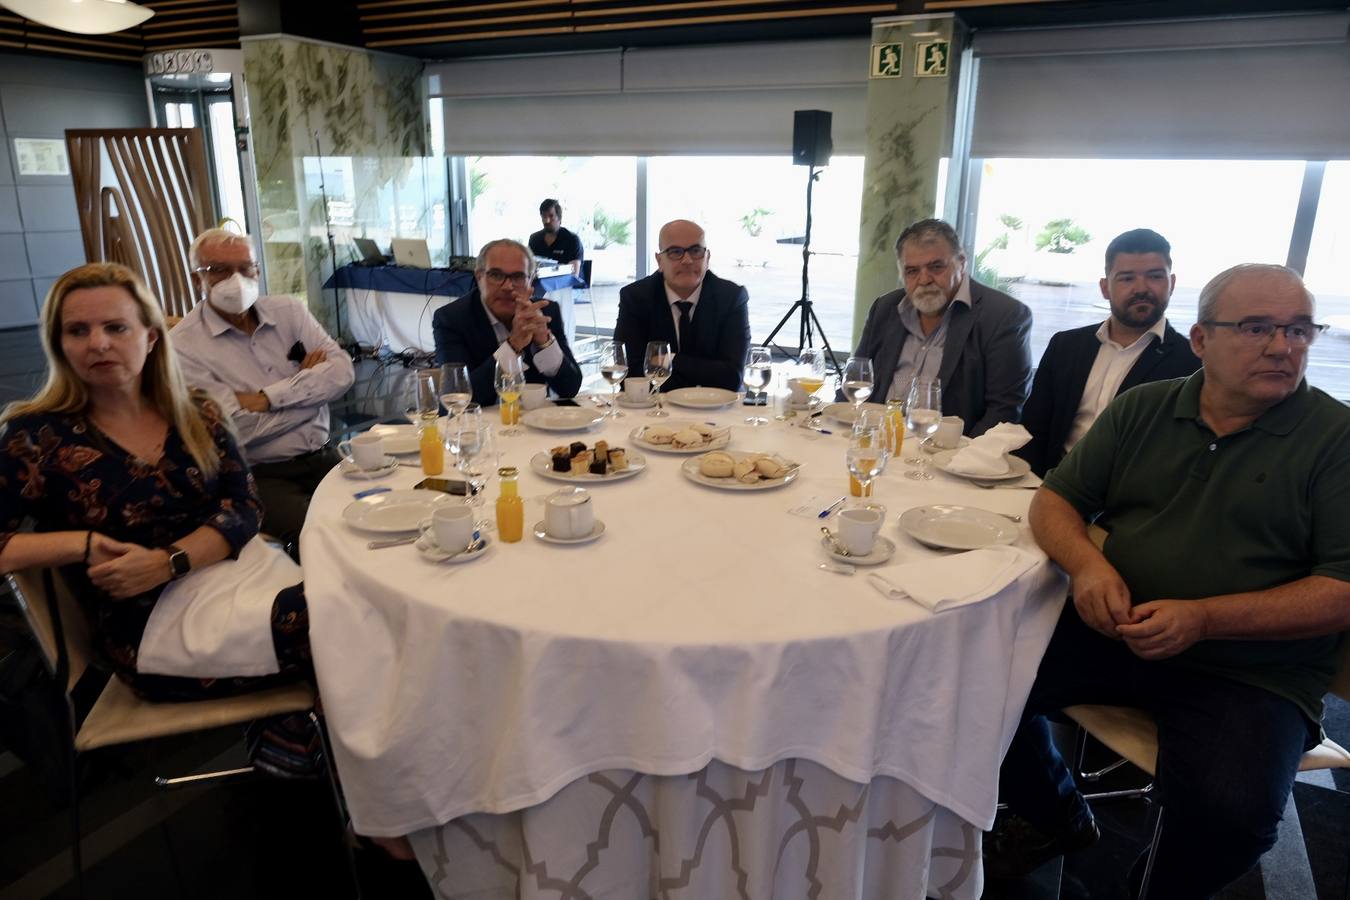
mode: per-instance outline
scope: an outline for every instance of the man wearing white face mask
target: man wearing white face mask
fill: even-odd
[[[211,229],[195,238],[188,255],[199,302],[173,330],[174,343],[187,383],[208,392],[232,420],[244,455],[252,467],[264,509],[262,530],[291,544],[299,535],[313,490],[339,458],[329,444],[329,403],[343,394],[355,381],[352,361],[302,303],[289,297],[259,296],[257,264],[251,239],[222,229]]]

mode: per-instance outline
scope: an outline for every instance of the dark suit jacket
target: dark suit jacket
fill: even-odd
[[[1019,422],[1031,377],[1029,334],[1033,318],[1029,309],[1018,300],[972,280],[970,284],[971,306],[954,302],[947,328],[939,377],[942,389],[944,414],[962,417],[966,435],[977,437],[999,422]],[[869,311],[855,354],[873,359],[875,382],[872,396],[880,401],[887,396],[907,333],[899,315],[899,304],[905,293],[903,288],[878,297]]]
[[[470,292],[437,309],[433,317],[433,331],[438,365],[453,362],[468,364],[473,389],[473,400],[484,407],[497,403],[494,354],[500,345],[475,285]],[[532,366],[534,343],[529,344],[523,354],[526,365],[526,379],[532,383],[546,383],[558,397],[574,397],[581,386],[582,374],[564,335],[561,309],[551,300],[542,312],[550,318],[549,328],[563,353],[564,361],[554,376],[546,377]]]
[[[1064,456],[1064,445],[1071,431],[1087,380],[1101,345],[1096,336],[1100,324],[1059,332],[1052,337],[1041,359],[1023,415],[1023,423],[1032,436],[1032,441],[1015,453],[1027,460],[1036,474],[1041,475],[1058,464]],[[1189,341],[1168,324],[1161,341],[1153,340],[1152,346],[1143,351],[1122,382],[1116,396],[1128,389],[1143,383],[1189,376],[1200,367],[1200,362],[1191,351]]]
[[[750,328],[748,318],[748,294],[745,288],[707,272],[697,304],[694,308],[690,331],[679,344],[673,375],[662,387],[663,392],[691,386],[706,386],[737,390],[741,386],[743,366],[750,342]],[[630,376],[641,376],[647,342],[654,340],[665,340],[676,346],[676,332],[661,273],[657,272],[621,288],[615,339],[624,342]]]

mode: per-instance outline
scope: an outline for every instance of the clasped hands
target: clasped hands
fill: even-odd
[[[90,539],[87,575],[92,583],[115,599],[124,599],[144,592],[170,580],[171,576],[167,551],[119,541],[94,531]]]
[[[518,296],[516,302],[516,310],[512,320],[510,333],[507,338],[513,350],[520,353],[531,342],[541,347],[545,346],[551,338],[549,327],[551,317],[544,315],[542,311],[549,301],[544,300],[532,301],[528,295],[522,297]]]
[[[1128,588],[1115,569],[1103,559],[1076,572],[1072,580],[1073,601],[1082,620],[1091,628],[1113,639],[1121,640],[1140,658],[1154,660],[1175,656],[1206,636],[1208,624],[1204,603],[1196,600],[1155,600],[1132,607]]]

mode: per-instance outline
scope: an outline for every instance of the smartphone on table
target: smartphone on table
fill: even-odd
[[[428,477],[414,485],[414,489],[433,490],[455,495],[464,496],[467,490],[466,483],[462,480],[455,480],[432,477]]]

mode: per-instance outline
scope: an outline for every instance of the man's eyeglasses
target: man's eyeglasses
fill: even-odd
[[[206,275],[212,280],[222,280],[237,273],[247,278],[256,278],[259,273],[259,267],[254,263],[235,265],[219,263],[213,263],[196,267],[193,271],[200,275]]]
[[[1285,324],[1278,324],[1261,320],[1243,320],[1239,321],[1205,321],[1200,324],[1209,326],[1230,328],[1234,329],[1239,337],[1250,344],[1265,344],[1272,340],[1276,331],[1282,331],[1288,344],[1294,347],[1306,347],[1313,343],[1317,336],[1328,328],[1328,325],[1309,322],[1297,322]]]
[[[904,266],[902,270],[904,278],[914,278],[919,276],[921,270],[927,272],[932,278],[939,278],[947,272],[952,266],[952,261],[948,260],[936,260],[921,266]]]
[[[708,251],[706,247],[696,244],[687,247],[675,246],[670,246],[658,252],[665,255],[669,260],[676,261],[683,259],[686,254],[693,260],[702,260]]]
[[[514,272],[508,273],[494,267],[485,271],[484,276],[487,282],[494,287],[499,287],[508,280],[514,288],[524,288],[529,282],[529,275],[524,272]]]

